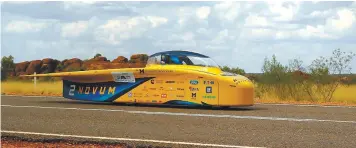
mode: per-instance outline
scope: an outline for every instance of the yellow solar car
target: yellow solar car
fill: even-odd
[[[134,68],[112,69],[53,73],[35,75],[41,77],[46,76],[61,77],[63,81],[63,97],[70,99],[89,101],[110,102],[134,103],[151,104],[183,105],[192,106],[219,106],[223,107],[236,106],[250,106],[254,104],[253,98],[254,96],[254,88],[253,84],[250,80],[243,76],[222,71],[216,63],[208,56],[197,53],[186,51],[166,51],[153,54],[148,58],[147,65],[143,68]],[[34,75],[24,75],[33,77]]]

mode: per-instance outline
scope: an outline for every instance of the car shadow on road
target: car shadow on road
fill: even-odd
[[[43,101],[47,103],[64,104],[79,104],[94,105],[98,105],[117,106],[138,107],[145,107],[160,108],[164,108],[187,109],[191,109],[208,110],[212,110],[231,111],[248,111],[263,110],[267,110],[267,108],[259,107],[255,106],[235,107],[226,107],[206,106],[186,106],[172,105],[152,104],[140,104],[126,103],[100,102],[80,101],[75,101],[69,100],[71,101]]]

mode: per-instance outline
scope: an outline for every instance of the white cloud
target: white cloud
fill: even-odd
[[[351,28],[354,23],[356,19],[354,12],[348,9],[344,9],[337,11],[337,19],[335,16],[327,19],[327,24],[330,28],[330,29],[338,31],[344,31],[350,28]]]
[[[191,32],[188,32],[184,33],[181,37],[182,40],[187,41],[193,40],[195,35]]]
[[[165,17],[151,16],[136,16],[138,17],[126,18],[128,17],[109,20],[108,20],[106,24],[99,26],[95,32],[95,36],[97,40],[107,42],[105,43],[114,44],[119,44],[122,40],[126,40],[139,37],[144,33],[150,29],[155,28],[159,26],[168,22],[168,19],[164,18]]]
[[[96,1],[65,1],[63,2],[64,8],[65,10],[66,8],[66,10],[78,7],[82,7],[86,5],[91,5],[96,3]]]
[[[211,9],[210,11],[210,7],[206,6],[204,6],[199,8],[198,8],[196,12],[197,17],[200,19],[205,19],[209,16]]]
[[[271,13],[278,16],[274,17],[274,20],[279,21],[289,21],[293,20],[294,16],[298,13],[299,9],[299,2],[296,2],[292,4],[287,3],[279,1],[267,1],[270,12],[273,12]]]
[[[294,34],[299,36],[305,39],[315,38],[324,39],[333,39],[337,38],[337,37],[330,34],[326,33],[326,29],[325,26],[321,25],[317,25],[316,27],[308,25],[306,27],[301,29],[297,30]]]
[[[258,26],[269,26],[272,24],[266,19],[268,18],[264,17],[254,14],[250,14],[245,20],[245,26],[249,26],[253,27]]]
[[[332,15],[332,11],[331,10],[327,10],[321,11],[315,10],[317,11],[314,11],[311,13],[310,14],[311,17],[316,17],[318,18],[322,17],[326,17],[330,15],[331,13]]]
[[[15,32],[19,33],[30,32],[37,32],[47,27],[48,23],[44,22],[37,22],[19,21],[12,21],[6,26],[5,31],[8,32]]]
[[[219,3],[214,6],[214,9],[217,11],[219,18],[224,19],[229,21],[233,21],[237,18],[239,14],[240,4],[232,1],[224,1]]]
[[[88,29],[88,21],[77,21],[79,22],[68,23],[63,25],[62,27],[62,31],[61,33],[62,37],[74,37],[78,36],[82,33]]]
[[[195,17],[196,13],[193,13],[196,11],[192,8],[188,7],[180,7],[177,12],[178,21],[177,22],[181,28],[182,27],[185,26],[188,20],[194,17]]]
[[[151,16],[147,16],[147,20],[149,20],[151,24],[151,27],[155,28],[155,27],[159,26],[168,22],[168,19],[163,17]]]

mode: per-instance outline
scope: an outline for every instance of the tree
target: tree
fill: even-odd
[[[313,61],[311,65],[309,67],[309,72],[311,73],[312,81],[315,83],[316,87],[316,92],[322,97],[325,102],[330,102],[336,89],[340,86],[343,75],[342,77],[342,73],[343,74],[351,73],[351,62],[353,58],[356,54],[349,52],[350,53],[343,52],[342,53],[340,49],[335,49],[337,50],[334,50],[331,57],[327,58],[325,57],[321,57]]]
[[[221,66],[222,71],[233,73],[237,74],[244,75],[246,74],[244,70],[238,67],[234,68],[231,68],[227,66],[223,66],[222,68]]]
[[[97,53],[94,57],[94,58],[103,56],[99,53]]]
[[[15,67],[15,64],[13,60],[14,60],[14,57],[10,55],[10,56],[7,57],[7,56],[2,57],[1,62],[1,80],[5,80],[7,78],[8,72],[13,71]]]

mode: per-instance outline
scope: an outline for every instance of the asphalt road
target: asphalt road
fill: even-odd
[[[144,144],[173,147],[195,147],[199,146],[228,147],[248,146],[253,147],[356,147],[356,107],[332,107],[258,104],[252,107],[236,108],[226,110],[216,109],[149,106],[141,106],[84,102],[69,100],[58,97],[35,97],[1,96],[1,123],[2,135],[12,135],[28,137],[77,139],[119,141],[125,143]]]

